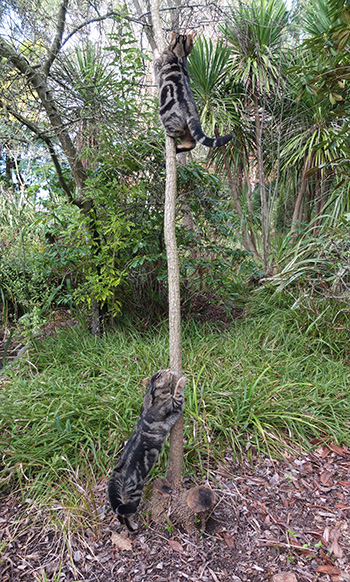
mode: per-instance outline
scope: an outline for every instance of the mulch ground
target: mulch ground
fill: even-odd
[[[314,452],[286,458],[282,461],[276,462],[258,456],[253,463],[243,459],[239,464],[234,463],[228,450],[225,460],[210,471],[210,483],[215,492],[217,502],[206,531],[191,536],[176,529],[156,526],[141,519],[139,533],[130,536],[119,524],[110,511],[105,512],[106,481],[100,482],[94,492],[100,522],[98,528],[85,525],[67,534],[67,524],[46,525],[45,509],[34,510],[30,500],[22,501],[19,495],[12,493],[0,501],[0,582],[33,582],[37,580],[103,582],[114,580],[122,582],[246,582],[270,581],[277,582],[350,582],[350,448],[331,445],[320,445]],[[61,573],[56,575],[61,563]]]

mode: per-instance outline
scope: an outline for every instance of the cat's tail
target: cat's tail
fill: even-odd
[[[108,495],[109,501],[113,511],[117,513],[117,509],[122,503],[119,492],[120,488],[118,486],[115,482],[113,473],[113,471],[108,484]]]
[[[199,143],[207,147],[212,148],[220,147],[226,144],[233,138],[233,134],[227,134],[223,136],[216,138],[210,138],[204,134],[199,119],[191,118],[188,122],[188,127],[193,138]]]
[[[128,516],[129,515],[135,514],[137,510],[137,506],[134,504],[122,504],[118,506],[117,511],[118,515]]]
[[[127,527],[130,532],[135,532],[138,528],[136,522],[132,519],[137,510],[138,504],[123,504],[120,495],[120,484],[115,480],[115,476],[112,471],[112,474],[108,484],[108,495],[110,504],[113,510],[117,515],[120,522]]]

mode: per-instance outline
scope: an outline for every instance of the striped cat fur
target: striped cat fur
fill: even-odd
[[[183,411],[184,403],[184,391],[186,378],[176,371],[168,369],[159,371],[143,383],[150,386],[144,397],[142,409],[136,426],[110,476],[108,487],[108,495],[111,507],[116,512],[121,523],[126,525],[132,533],[138,529],[133,517],[139,506],[146,476],[153,466],[164,443],[167,435],[171,428],[176,422]]]
[[[171,42],[155,63],[155,74],[158,84],[160,108],[160,116],[168,136],[181,140],[181,145],[176,145],[176,153],[186,152],[195,148],[197,142],[211,148],[219,147],[229,142],[233,136],[228,134],[218,138],[210,138],[203,133],[198,112],[191,92],[187,67],[187,58],[193,47],[194,35],[183,35],[172,33]]]

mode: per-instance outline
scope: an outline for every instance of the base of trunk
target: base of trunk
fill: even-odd
[[[215,502],[215,496],[212,490],[208,486],[201,485],[188,490],[181,489],[177,490],[172,490],[170,483],[165,479],[157,479],[154,483],[152,497],[148,504],[147,508],[150,513],[152,521],[157,524],[166,524],[167,526],[180,528],[191,534],[205,530],[207,521],[213,510]]]

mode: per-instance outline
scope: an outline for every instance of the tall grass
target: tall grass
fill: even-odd
[[[103,338],[96,338],[77,328],[57,332],[55,336],[36,343],[20,363],[8,369],[1,383],[0,447],[3,452],[0,473],[2,486],[8,489],[17,483],[26,492],[30,483],[31,498],[60,499],[60,503],[79,505],[81,518],[91,510],[92,497],[85,493],[109,472],[125,441],[130,435],[140,410],[144,391],[141,380],[168,364],[167,330],[161,327],[145,335],[135,331],[118,331]],[[288,307],[274,308],[269,315],[265,304],[263,311],[237,321],[232,329],[225,331],[189,324],[183,330],[184,371],[187,376],[185,423],[185,472],[205,470],[207,462],[223,454],[228,445],[237,453],[248,444],[271,455],[294,442],[307,447],[314,438],[330,439],[339,442],[349,442],[350,428],[349,368],[337,352],[333,353],[316,337],[304,334]],[[167,450],[165,448],[155,472],[164,471]]]

